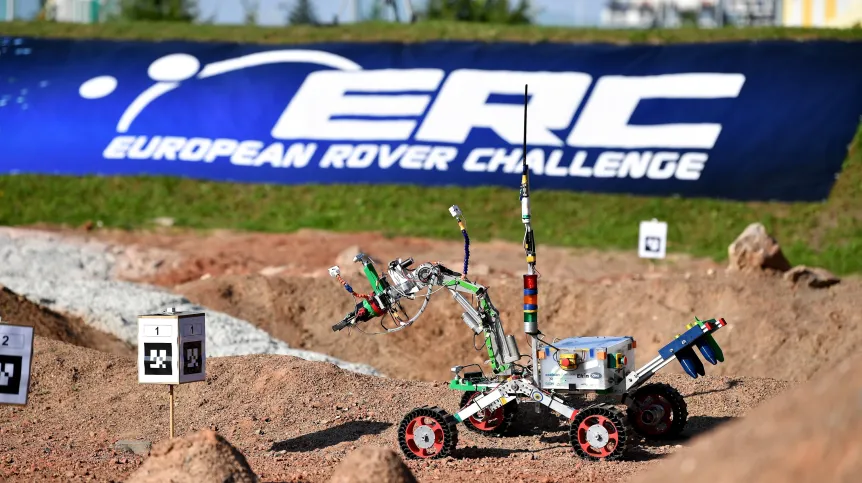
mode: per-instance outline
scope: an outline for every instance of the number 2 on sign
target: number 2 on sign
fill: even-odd
[[[2,345],[4,346],[8,346],[9,335],[4,335]]]

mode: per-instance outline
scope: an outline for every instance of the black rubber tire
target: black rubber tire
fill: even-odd
[[[444,410],[435,406],[424,406],[419,408],[414,409],[405,415],[399,425],[397,437],[400,449],[406,458],[411,459],[441,459],[451,455],[458,443],[458,432],[457,423],[453,416],[449,414]],[[442,447],[434,454],[427,457],[423,457],[413,452],[408,444],[407,437],[407,430],[410,422],[419,417],[423,417],[433,419],[441,428],[443,435]]]
[[[686,402],[680,393],[670,385],[662,383],[651,383],[640,388],[629,397],[627,413],[628,421],[634,431],[646,439],[659,441],[678,438],[685,428],[688,415]],[[636,405],[640,399],[648,397],[659,398],[665,401],[671,407],[671,423],[664,431],[656,432],[647,430],[647,423],[642,420],[642,412]]]
[[[518,412],[518,405],[517,401],[512,401],[502,406],[503,414],[503,419],[500,425],[491,430],[484,430],[477,427],[471,422],[470,417],[463,421],[468,430],[490,437],[503,437],[507,433]],[[460,408],[464,408],[476,392],[474,391],[468,391],[463,394],[460,403]]]
[[[614,406],[609,404],[594,404],[579,411],[571,422],[569,434],[570,442],[576,454],[583,459],[592,460],[614,461],[621,459],[624,455],[627,448],[629,436],[631,432],[623,412]],[[599,416],[609,421],[612,426],[613,431],[608,432],[616,434],[617,442],[607,455],[603,456],[587,453],[581,445],[579,435],[579,427],[584,421],[593,416]]]

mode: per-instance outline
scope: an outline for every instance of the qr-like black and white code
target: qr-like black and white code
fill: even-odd
[[[169,343],[144,343],[144,373],[148,375],[172,375],[172,345]]]
[[[646,251],[653,252],[660,252],[661,248],[661,238],[657,237],[647,236],[645,239],[645,245],[644,247]]]
[[[201,341],[192,341],[183,343],[182,351],[183,355],[183,362],[184,374],[200,374],[202,370],[202,345]]]
[[[7,394],[19,394],[22,373],[23,358],[20,356],[4,355],[0,355],[0,393]]]

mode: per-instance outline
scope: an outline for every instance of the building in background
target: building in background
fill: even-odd
[[[704,28],[710,28],[726,26],[765,26],[778,24],[781,0],[608,0],[602,15],[602,25],[606,27],[621,28],[673,28],[685,25],[694,25]]]
[[[783,26],[806,27],[827,27],[846,28],[862,23],[862,0],[783,0],[783,9],[782,22]]]

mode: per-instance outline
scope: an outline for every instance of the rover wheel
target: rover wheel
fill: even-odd
[[[601,460],[616,460],[621,458],[626,448],[628,437],[628,429],[623,412],[610,404],[596,404],[587,407],[577,413],[571,424],[570,431],[570,441],[577,455],[584,459]]]
[[[469,430],[490,436],[497,437],[503,436],[509,428],[518,411],[518,406],[517,401],[512,401],[493,410],[484,409],[480,411],[464,421],[465,425]],[[463,394],[460,404],[461,409],[465,407],[476,398],[484,394],[480,392],[468,391]]]
[[[458,433],[455,419],[444,410],[438,407],[425,406],[411,411],[401,421],[398,431],[398,440],[400,449],[408,459],[439,459],[450,455],[457,445]]]
[[[679,392],[670,385],[659,383],[645,385],[639,389],[629,398],[627,414],[629,423],[636,432],[645,438],[659,440],[678,437],[684,429],[687,419],[687,404]]]

